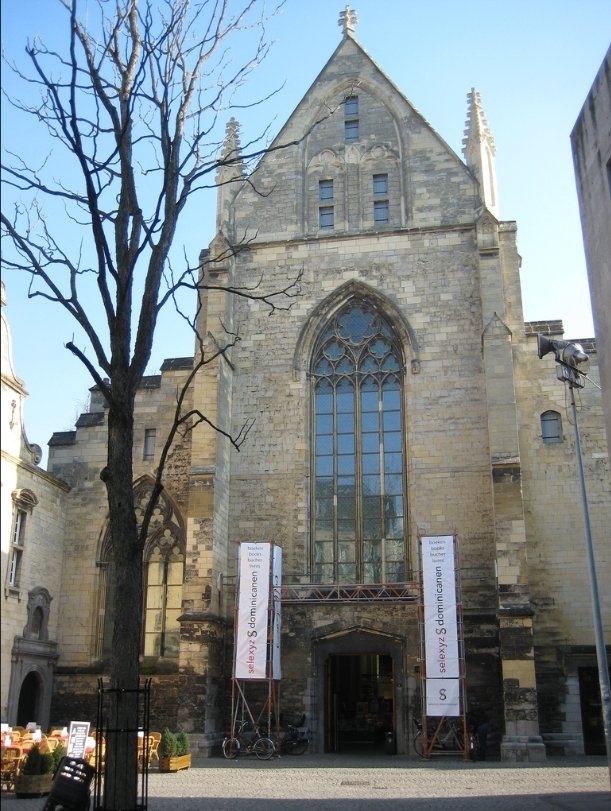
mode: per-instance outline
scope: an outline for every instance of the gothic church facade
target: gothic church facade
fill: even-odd
[[[327,752],[379,745],[382,733],[393,730],[398,753],[412,755],[413,719],[421,716],[421,623],[417,600],[398,597],[404,584],[417,591],[420,573],[419,540],[424,535],[455,535],[458,546],[467,702],[489,717],[497,754],[506,759],[539,759],[553,746],[578,754],[600,752],[600,713],[596,714],[596,657],[572,432],[552,357],[537,357],[537,332],[561,339],[562,322],[523,322],[516,222],[499,220],[494,145],[477,91],[470,91],[463,159],[454,153],[358,43],[350,14],[344,12],[341,42],[249,178],[235,159],[218,172],[217,236],[201,256],[201,276],[212,284],[202,298],[198,325],[213,354],[229,330],[241,340],[198,373],[189,395],[193,404],[234,437],[247,425],[249,433],[238,453],[223,435],[202,426],[175,443],[167,469],[162,499],[145,553],[146,602],[143,629],[142,672],[153,680],[152,724],[186,729],[202,754],[215,753],[228,727],[237,549],[243,541],[268,540],[283,547],[282,713],[287,721],[306,713],[315,751]],[[98,474],[105,463],[106,427],[104,403],[93,389],[89,413],[81,415],[75,430],[52,435],[48,474],[70,486],[65,505],[61,590],[53,595],[57,648],[51,713],[54,724],[95,712],[94,684],[106,671],[112,617],[105,489]],[[136,490],[145,497],[173,411],[175,392],[192,367],[192,358],[173,358],[143,384],[137,398]],[[600,582],[611,581],[608,528],[611,524],[611,489],[599,390],[589,385],[581,391],[581,425]],[[300,293],[271,315],[262,300],[296,281]],[[232,120],[227,128],[226,155],[239,158],[238,127]],[[224,286],[256,289],[259,301],[225,294]],[[597,379],[596,344],[589,340],[589,377]],[[607,637],[611,631],[611,602],[602,594]]]

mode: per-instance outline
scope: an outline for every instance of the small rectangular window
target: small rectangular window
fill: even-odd
[[[16,588],[19,584],[20,573],[21,569],[22,551],[17,549],[13,549],[11,557],[9,576],[9,586]]]
[[[145,429],[144,443],[143,460],[152,460],[154,457],[155,449],[156,433],[156,429]]]
[[[13,537],[12,542],[14,546],[23,547],[25,534],[26,512],[22,510],[17,510],[15,517],[15,521],[13,531]]]
[[[359,136],[359,120],[346,120],[345,123],[345,141],[354,141],[358,140]]]
[[[8,578],[9,586],[16,588],[19,584],[24,545],[26,520],[27,516],[25,511],[21,510],[17,510],[15,514],[15,519],[12,538],[12,545]]]
[[[373,195],[388,195],[388,174],[373,174]]]
[[[334,196],[333,181],[328,179],[326,180],[319,180],[319,200],[322,201],[332,200]]]
[[[562,437],[561,418],[559,413],[554,411],[546,411],[541,416],[541,431],[543,442],[548,443],[555,443],[562,442]]]
[[[351,117],[355,117],[359,115],[358,96],[350,96],[346,98],[345,103],[344,113],[346,118]]]
[[[345,125],[345,141],[356,141],[359,137],[359,122],[358,118],[359,112],[358,96],[348,96],[344,103]]]
[[[374,201],[374,223],[389,223],[389,205],[388,200],[381,200],[379,201]]]
[[[322,228],[329,229],[334,227],[334,206],[322,206],[319,210],[319,226],[322,230]]]

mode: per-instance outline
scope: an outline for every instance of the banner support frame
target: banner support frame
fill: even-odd
[[[274,678],[274,643],[280,632],[280,583],[274,579],[280,576],[275,564],[275,549],[282,549],[270,541],[246,542],[254,545],[258,543],[270,545],[270,564],[268,570],[268,588],[265,665],[265,677],[248,679],[236,677],[236,663],[240,592],[240,550],[243,544],[238,545],[238,559],[234,611],[234,647],[232,661],[232,682],[230,738],[238,737],[237,733],[238,725],[247,719],[267,737],[271,737],[276,745],[279,740],[279,678]],[[267,684],[266,695],[259,713],[256,718],[246,694],[246,685],[250,684]]]

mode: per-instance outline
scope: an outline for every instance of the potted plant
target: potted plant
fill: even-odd
[[[188,764],[182,768],[187,768],[191,765],[190,742],[189,738],[185,731],[181,731],[176,735],[177,745],[177,756],[183,759],[183,762]]]
[[[191,764],[191,758],[189,742],[188,738],[184,732],[177,735],[173,733],[166,727],[162,732],[158,749],[159,771],[164,772],[175,772],[184,769],[189,768]]]
[[[54,776],[57,771],[60,763],[63,757],[65,757],[67,753],[66,747],[60,743],[55,748],[51,753],[51,756],[53,760],[52,772]]]
[[[36,797],[48,794],[51,789],[55,764],[52,753],[44,753],[40,751],[40,746],[36,743],[28,753],[24,763],[15,781],[15,793],[18,798]]]

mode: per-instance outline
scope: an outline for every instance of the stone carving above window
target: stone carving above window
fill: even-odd
[[[13,491],[11,495],[12,499],[19,509],[25,510],[30,513],[39,503],[38,499],[32,491],[26,488],[21,488]]]
[[[384,162],[389,161],[390,165],[394,165],[399,159],[398,153],[387,144],[381,143],[375,145],[369,149],[363,154],[362,159],[364,161],[380,161]]]
[[[338,167],[341,165],[341,161],[337,154],[332,149],[325,149],[313,156],[309,162],[308,167],[309,171],[323,170],[332,167]]]

